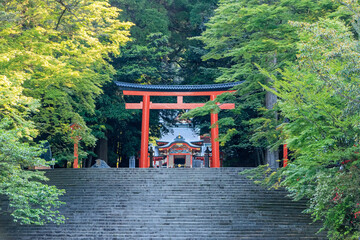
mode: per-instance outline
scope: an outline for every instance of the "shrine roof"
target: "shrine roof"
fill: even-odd
[[[243,81],[239,82],[224,83],[218,84],[193,85],[145,85],[139,84],[114,81],[117,86],[122,90],[137,91],[142,91],[165,92],[174,92],[172,91],[181,92],[185,92],[218,91],[223,91],[228,90],[244,82]]]
[[[187,124],[184,124],[178,123],[173,126],[168,126],[169,131],[165,133],[162,132],[162,137],[158,140],[161,142],[172,142],[179,135],[181,135],[188,142],[196,142],[201,140],[200,135],[196,129],[189,126],[191,125]]]
[[[193,144],[189,142],[185,141],[185,138],[179,134],[173,141],[167,143],[166,145],[156,146],[156,148],[167,148],[176,143],[181,143],[189,145],[190,147],[197,148],[201,148],[201,146]],[[201,141],[200,139],[199,142]],[[158,140],[157,142],[159,142]]]
[[[173,144],[180,143],[185,144],[193,148],[196,148],[201,149],[201,146],[195,145],[186,141],[180,140],[176,141],[174,141],[169,143],[165,145],[159,146],[154,146],[159,149],[160,147],[160,149],[164,148],[168,148],[172,146]]]

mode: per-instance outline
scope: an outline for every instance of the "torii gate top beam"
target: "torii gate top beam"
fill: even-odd
[[[150,109],[192,109],[204,106],[204,103],[183,103],[183,96],[216,96],[221,94],[225,92],[235,92],[232,90],[227,90],[243,82],[226,83],[222,84],[198,85],[142,85],[138,84],[130,83],[119,82],[115,81],[116,85],[122,90],[124,95],[141,96],[177,96],[177,103],[154,103],[150,102]],[[143,109],[143,102],[138,103],[126,103],[126,109]],[[224,104],[218,104],[221,109],[234,109],[236,104],[230,103],[226,103]]]
[[[215,92],[221,93],[225,92],[234,87],[242,83],[243,82],[235,82],[218,84],[196,85],[145,85],[130,83],[121,82],[115,81],[115,84],[121,88],[124,92],[131,93],[136,93],[136,95],[141,95],[145,94],[155,96],[177,96],[180,94],[183,96],[203,96],[214,95],[208,93],[217,93]],[[139,92],[143,92],[142,94]]]

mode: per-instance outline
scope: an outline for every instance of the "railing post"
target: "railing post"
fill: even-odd
[[[209,166],[209,160],[211,151],[210,151],[208,147],[206,147],[205,154],[205,159],[204,164],[207,169]]]
[[[150,166],[148,167],[153,168],[154,164],[153,163],[153,158],[154,152],[152,148],[151,146],[149,150],[150,160]]]

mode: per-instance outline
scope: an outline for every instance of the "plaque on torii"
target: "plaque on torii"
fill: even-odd
[[[143,96],[143,101],[139,103],[125,103],[125,109],[142,109],[142,119],[141,142],[141,151],[139,165],[140,168],[147,168],[151,165],[148,160],[148,149],[149,127],[149,123],[150,109],[192,109],[204,106],[206,103],[183,103],[183,96],[210,96],[210,100],[214,101],[217,96],[226,92],[234,92],[234,90],[228,90],[243,82],[203,85],[145,85],[115,81],[115,84],[122,90],[124,95],[137,96]],[[219,137],[218,128],[216,124],[218,120],[218,113],[211,113],[211,125],[216,126],[211,129],[212,163],[210,167],[215,168],[220,168],[220,159],[219,142],[215,140]],[[151,96],[177,96],[177,103],[153,103],[149,100]],[[235,109],[235,103],[225,103],[223,104],[218,104],[220,109]]]

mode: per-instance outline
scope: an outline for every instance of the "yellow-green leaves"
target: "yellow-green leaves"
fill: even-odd
[[[119,10],[110,6],[107,0],[12,0],[1,2],[0,7],[0,193],[8,196],[14,217],[23,223],[43,224],[47,222],[62,222],[64,218],[51,207],[58,207],[61,203],[58,198],[63,192],[38,182],[44,179],[41,173],[24,171],[23,167],[42,165],[46,163],[38,157],[41,153],[40,147],[31,141],[35,137],[51,141],[53,137],[59,139],[57,147],[66,153],[66,144],[71,142],[69,124],[75,122],[82,126],[82,142],[93,144],[95,140],[82,116],[94,113],[95,99],[101,92],[101,86],[111,79],[114,70],[108,62],[111,56],[119,54],[119,47],[129,41],[129,29],[132,23],[118,21]]]
[[[0,5],[0,75],[5,76],[13,82],[21,82],[26,96],[39,100],[41,104],[40,111],[32,117],[43,136],[50,137],[56,133],[66,134],[63,124],[67,125],[78,119],[85,129],[86,125],[81,116],[85,113],[92,114],[95,108],[94,99],[102,92],[101,87],[105,82],[110,80],[114,70],[107,61],[111,57],[119,54],[119,47],[129,41],[129,29],[133,23],[119,21],[118,17],[120,10],[110,6],[107,1],[94,0],[90,1],[56,0],[44,1],[40,0],[24,1],[11,0]]]

